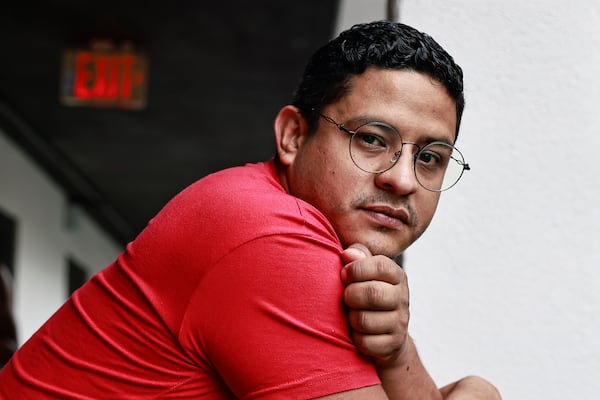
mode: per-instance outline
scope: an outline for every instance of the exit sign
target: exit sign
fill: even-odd
[[[63,52],[61,79],[61,100],[65,105],[76,106],[111,107],[129,109],[141,109],[145,107],[146,102],[148,63],[146,58],[143,54],[131,51],[131,46],[116,48],[108,42],[100,42],[92,45],[89,49],[67,50]]]

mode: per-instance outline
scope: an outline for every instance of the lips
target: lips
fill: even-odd
[[[398,208],[387,205],[371,205],[362,207],[363,210],[367,212],[371,219],[372,219],[377,223],[382,226],[394,229],[404,226],[411,226],[411,215],[407,209],[403,208]]]

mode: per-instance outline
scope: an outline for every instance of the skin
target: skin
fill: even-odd
[[[491,400],[501,400],[500,394],[496,388],[484,379],[476,376],[469,376],[446,386],[438,390],[421,362],[412,339],[408,334],[409,306],[409,296],[406,275],[392,260],[381,256],[373,256],[363,245],[355,244],[345,250],[342,257],[346,264],[341,273],[342,280],[346,286],[343,300],[348,308],[348,318],[354,342],[360,351],[372,357],[382,383],[381,387],[370,387],[324,397],[324,399],[372,399],[381,398],[404,399]]]
[[[373,253],[393,257],[401,253],[423,233],[431,221],[439,200],[439,193],[431,192],[420,187],[414,175],[412,156],[416,150],[415,146],[405,145],[402,156],[394,167],[382,174],[369,174],[357,168],[348,155],[349,136],[339,130],[333,125],[321,120],[316,133],[309,135],[302,117],[294,107],[289,106],[282,109],[276,121],[276,131],[281,132],[279,159],[283,167],[280,176],[283,186],[292,194],[311,203],[324,213],[336,230],[344,246],[361,242]],[[424,144],[436,139],[453,143],[456,125],[455,106],[443,87],[424,75],[411,71],[368,69],[364,74],[354,77],[351,91],[339,101],[324,108],[322,112],[353,130],[367,120],[381,120],[395,127],[401,133],[403,140]]]
[[[297,108],[286,105],[278,114],[274,125],[278,157],[277,165],[280,182],[289,193],[314,205],[329,219],[346,249],[342,257],[346,265],[340,275],[346,287],[343,300],[349,310],[348,317],[354,342],[360,351],[372,357],[383,384],[354,390],[323,397],[327,399],[499,399],[497,392],[488,382],[480,378],[470,377],[439,390],[421,363],[412,340],[408,334],[409,310],[409,294],[407,280],[403,270],[392,260],[422,235],[433,218],[439,199],[439,193],[427,191],[418,184],[414,175],[412,156],[417,150],[415,146],[405,145],[402,155],[394,167],[380,174],[365,173],[354,165],[348,153],[349,137],[334,125],[321,120],[315,132],[309,133],[307,123]],[[404,141],[415,142],[421,146],[435,140],[454,143],[456,127],[456,105],[443,86],[428,76],[414,71],[371,68],[353,78],[349,92],[338,101],[325,107],[321,112],[352,130],[368,120],[387,122],[398,130]]]

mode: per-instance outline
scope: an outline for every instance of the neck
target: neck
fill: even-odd
[[[281,164],[281,163],[278,158],[279,157],[275,157],[274,162],[275,168],[279,181],[281,185],[287,193],[290,193],[290,191],[286,171],[287,173],[285,166]]]

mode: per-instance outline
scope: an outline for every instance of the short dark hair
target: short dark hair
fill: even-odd
[[[426,74],[443,84],[449,94],[456,104],[457,125],[455,133],[457,137],[464,106],[463,81],[462,70],[448,53],[430,36],[404,24],[386,21],[378,21],[370,23],[358,24],[343,32],[316,51],[307,62],[300,84],[294,93],[293,104],[301,110],[307,119],[311,132],[316,129],[319,113],[323,107],[340,99],[351,89],[351,77],[362,73],[369,67],[375,67],[391,69],[408,69]]]

